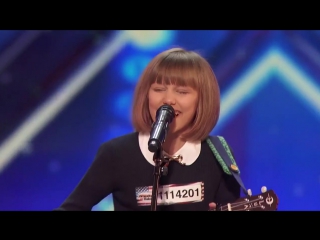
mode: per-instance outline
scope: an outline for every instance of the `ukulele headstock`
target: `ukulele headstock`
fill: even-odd
[[[278,204],[278,198],[274,191],[272,190],[267,190],[265,186],[261,188],[261,193],[256,195],[252,196],[251,190],[248,190],[248,196],[237,199],[236,201],[222,206],[220,206],[219,210],[222,211],[273,211],[277,210]]]

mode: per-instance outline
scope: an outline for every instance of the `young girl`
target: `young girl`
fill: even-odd
[[[156,119],[157,110],[164,105],[170,105],[174,110],[175,116],[169,125],[165,140],[162,145],[163,154],[169,159],[166,164],[168,172],[159,177],[156,211],[206,211],[214,207],[216,203],[225,204],[237,200],[240,196],[240,187],[234,177],[225,173],[215,157],[206,140],[218,121],[220,108],[220,96],[218,83],[210,64],[198,53],[180,48],[172,48],[157,55],[148,65],[142,74],[136,86],[132,111],[132,121],[135,131],[103,143],[98,150],[93,162],[79,183],[57,210],[89,210],[107,196],[112,194],[115,211],[150,211],[152,204],[152,190],[155,179],[155,168],[154,153],[148,150],[148,143],[152,126]]]

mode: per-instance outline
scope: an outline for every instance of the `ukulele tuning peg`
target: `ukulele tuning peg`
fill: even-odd
[[[267,189],[264,185],[261,189],[261,192],[264,193],[268,190]]]
[[[252,196],[252,192],[251,189],[248,189],[247,192],[248,196]]]

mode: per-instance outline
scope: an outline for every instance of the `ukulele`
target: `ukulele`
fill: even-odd
[[[277,210],[278,204],[278,198],[276,194],[275,194],[273,190],[269,190],[267,191],[266,187],[262,187],[261,190],[262,193],[257,195],[252,196],[251,191],[252,190],[248,190],[248,196],[241,198],[238,199],[234,202],[223,205],[218,205],[216,211],[273,211]]]

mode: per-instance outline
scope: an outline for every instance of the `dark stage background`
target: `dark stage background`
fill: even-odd
[[[0,30],[0,210],[50,210],[60,205],[81,178],[91,163],[100,144],[112,138],[132,131],[130,120],[131,99],[136,81],[149,60],[159,52],[173,46],[179,46],[198,51],[208,59],[215,72],[220,84],[222,97],[221,115],[218,125],[212,134],[223,135],[232,147],[246,187],[252,189],[253,194],[259,194],[262,185],[275,191],[279,198],[279,210],[320,210],[320,204],[320,52],[320,31],[235,30],[141,31],[96,31],[92,30],[54,31]],[[108,196],[92,210],[113,210],[112,198]]]

